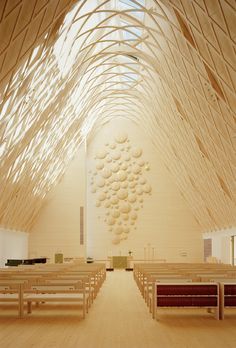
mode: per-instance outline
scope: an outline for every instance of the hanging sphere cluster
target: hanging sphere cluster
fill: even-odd
[[[91,186],[91,191],[96,197],[96,207],[105,207],[105,217],[104,221],[114,236],[112,240],[113,244],[119,244],[122,240],[126,240],[132,229],[136,229],[136,224],[138,217],[138,212],[143,206],[143,200],[145,195],[151,194],[151,187],[144,176],[144,172],[149,170],[149,163],[142,160],[142,149],[138,147],[131,147],[130,142],[126,133],[122,133],[117,135],[113,141],[104,145],[104,147],[98,150],[95,157],[95,169],[91,174],[90,182]]]

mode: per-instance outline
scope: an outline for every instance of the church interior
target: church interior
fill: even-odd
[[[0,0],[0,329],[0,346],[4,348],[20,347],[115,348],[199,348],[234,348],[236,342],[236,166],[236,0]]]

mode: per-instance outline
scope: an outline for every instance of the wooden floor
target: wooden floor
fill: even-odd
[[[236,311],[227,315],[224,321],[218,321],[204,311],[178,311],[163,311],[158,322],[152,319],[133,279],[132,272],[115,271],[107,273],[107,278],[97,298],[92,306],[86,319],[82,320],[76,309],[60,309],[56,308],[51,311],[39,309],[30,316],[23,319],[18,319],[11,317],[3,317],[1,310],[0,323],[0,348],[7,348],[96,348],[201,348],[236,348]]]

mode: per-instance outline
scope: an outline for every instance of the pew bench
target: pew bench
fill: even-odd
[[[78,285],[78,283],[82,281],[84,284],[86,296],[88,303],[88,307],[90,307],[94,301],[95,295],[94,287],[93,286],[90,277],[88,276],[83,275],[69,276],[65,274],[66,275],[58,275],[57,277],[53,278],[49,277],[43,280],[43,282],[44,282],[51,285],[56,285],[60,286],[65,285]]]
[[[21,318],[23,317],[23,294],[24,282],[19,281],[5,282],[5,284],[2,280],[0,283],[0,303],[15,303],[18,309],[18,317]]]
[[[224,280],[224,282],[220,282],[220,319],[224,319],[224,315],[226,307],[227,308],[236,308],[236,281],[234,278],[232,281],[227,279],[228,280]]]
[[[82,306],[82,317],[85,318],[85,314],[88,313],[88,304],[89,298],[85,291],[84,283],[80,281],[79,283],[73,284],[61,284],[63,283],[55,284],[46,284],[44,283],[32,285],[30,288],[25,290],[23,294],[23,303],[27,303],[27,311],[29,314],[32,313],[32,303],[40,304],[41,303],[69,303],[78,304]]]
[[[156,282],[164,282],[162,283],[168,282],[166,283],[173,282],[185,282],[186,280],[186,278],[184,278],[180,275],[176,274],[170,274],[172,275],[166,274],[155,274],[151,273],[151,274],[145,277],[145,280],[143,286],[143,294],[142,294],[146,303],[148,303],[150,296],[152,296],[153,286],[155,283]],[[192,281],[192,279],[188,278],[188,281]]]
[[[179,283],[175,282],[171,283],[162,283],[156,282],[154,288],[153,292],[154,314],[153,312],[154,319],[158,319],[157,313],[159,308],[206,308],[208,312],[214,311],[216,320],[219,320],[219,311],[220,307],[219,302],[219,284],[211,282],[211,283]]]
[[[150,279],[150,282],[148,290],[146,302],[149,308],[149,312],[152,313],[153,320],[155,317],[155,300],[154,291],[156,283],[164,283],[164,284],[168,283],[181,284],[188,283],[192,283],[192,279],[188,278],[176,278],[170,277],[172,278],[166,278],[168,277],[162,278],[158,277],[157,279],[156,277]]]

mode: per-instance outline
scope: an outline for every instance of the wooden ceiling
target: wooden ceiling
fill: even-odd
[[[0,226],[30,231],[49,190],[58,183],[80,143],[90,136],[108,121],[118,116],[131,119],[143,129],[149,136],[189,205],[202,231],[211,231],[236,225],[236,134],[235,130],[236,110],[236,0],[29,0],[0,0],[0,198]]]

